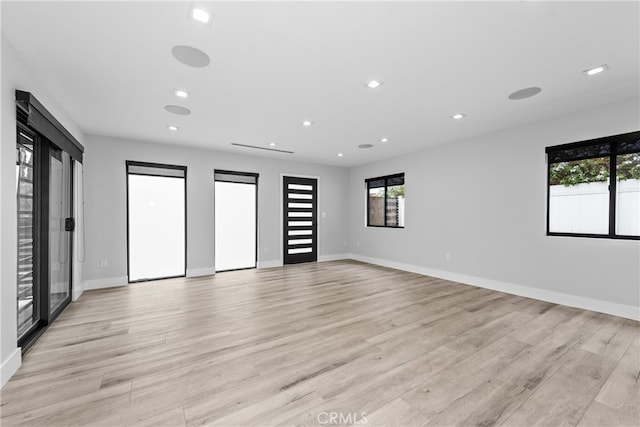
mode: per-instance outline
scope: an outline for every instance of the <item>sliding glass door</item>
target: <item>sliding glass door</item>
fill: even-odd
[[[126,165],[127,169],[128,244],[128,268],[129,282],[141,281],[186,276],[186,167],[127,161]]]
[[[70,301],[71,267],[71,232],[73,228],[71,205],[71,178],[72,167],[70,155],[60,150],[50,149],[49,208],[49,312],[53,314],[60,309]]]
[[[34,343],[41,334],[62,312],[71,301],[73,248],[72,239],[75,226],[73,215],[73,176],[74,164],[82,164],[84,148],[76,138],[67,131],[31,93],[16,90],[16,135],[17,260],[17,345],[24,350]]]
[[[252,268],[256,268],[257,258],[257,186],[258,174],[226,171],[215,171],[215,209],[215,268],[216,272]]]
[[[18,256],[17,269],[18,299],[17,303],[18,341],[20,346],[24,347],[32,342],[39,332],[61,313],[71,300],[72,272],[72,235],[74,224],[72,216],[73,160],[67,152],[61,150],[26,127],[19,126],[18,131],[16,173],[18,230],[17,231]]]

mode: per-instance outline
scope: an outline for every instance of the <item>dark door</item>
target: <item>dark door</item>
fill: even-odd
[[[72,244],[73,220],[72,216],[73,200],[73,160],[70,155],[24,125],[20,124],[18,130],[16,171],[17,182],[18,213],[18,345],[24,349],[33,343],[41,333],[64,309],[71,302],[72,272]]]
[[[283,181],[283,231],[284,264],[291,264],[317,261],[317,179],[284,176]]]

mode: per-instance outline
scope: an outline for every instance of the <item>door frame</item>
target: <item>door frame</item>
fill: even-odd
[[[279,230],[279,240],[280,244],[278,264],[280,266],[284,266],[284,190],[283,179],[285,176],[290,177],[300,178],[315,179],[317,183],[316,186],[316,204],[314,208],[317,220],[316,225],[317,260],[320,259],[319,251],[320,251],[320,228],[321,219],[319,207],[320,203],[320,196],[321,180],[319,176],[290,173],[281,173],[279,181],[280,197],[279,196],[280,214],[279,221],[280,225]]]

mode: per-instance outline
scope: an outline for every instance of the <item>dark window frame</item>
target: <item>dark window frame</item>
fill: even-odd
[[[241,270],[256,269],[258,265],[259,228],[259,209],[258,205],[259,197],[259,173],[244,172],[214,169],[214,212],[215,210],[215,182],[224,182],[251,185],[255,185],[256,194],[255,197],[256,207],[255,230],[255,265],[252,267],[241,268],[226,270],[216,270],[215,273],[235,271]],[[238,176],[252,178],[254,182],[249,182],[240,179],[236,180],[229,178],[224,179],[220,178],[216,178],[216,175]],[[214,237],[214,245],[215,243],[215,235]]]
[[[165,164],[126,160],[125,165],[126,193],[126,222],[127,244],[127,279],[129,284],[184,277],[187,277],[188,247],[188,240],[187,193],[188,189],[187,180],[187,166]],[[184,249],[184,255],[185,263],[184,274],[175,276],[163,277],[146,279],[130,280],[130,240],[129,217],[129,175],[154,176],[180,179],[184,179],[184,216],[185,220],[184,229],[185,234]],[[183,171],[185,176],[181,177],[174,175],[152,174],[136,172],[129,172],[129,166],[137,167],[135,166],[162,169],[167,169]]]
[[[404,229],[406,226],[392,225],[387,225],[387,219],[386,210],[388,187],[398,185],[405,185],[405,172],[365,179],[366,197],[366,226],[369,227],[383,228]],[[384,204],[385,208],[384,225],[370,224],[370,188],[384,188]],[[402,177],[402,184],[396,184],[390,185],[388,181]],[[371,187],[371,183],[377,181],[381,181],[384,180],[384,187],[379,186]]]
[[[616,234],[617,174],[617,155],[635,153],[636,150],[619,152],[618,148],[623,144],[636,142],[640,141],[640,131],[626,133],[556,146],[546,147],[547,165],[547,201],[546,236],[597,238],[628,240],[640,240],[640,236]],[[604,234],[566,232],[550,232],[550,204],[551,182],[551,165],[565,161],[576,161],[604,157],[609,157],[609,212],[608,233]],[[593,148],[600,147],[600,151],[571,155],[570,150]]]

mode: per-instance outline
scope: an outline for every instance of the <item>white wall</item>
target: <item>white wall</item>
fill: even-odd
[[[126,284],[127,277],[126,222],[126,184],[125,161],[130,160],[187,166],[187,275],[210,274],[214,272],[214,221],[213,171],[217,169],[259,173],[259,266],[279,265],[282,257],[280,180],[283,173],[315,176],[319,177],[319,212],[326,212],[326,218],[319,217],[318,252],[320,259],[341,256],[348,251],[343,242],[348,233],[348,189],[344,184],[348,179],[348,169],[229,153],[97,136],[87,135],[85,142],[86,151],[85,172],[86,261],[83,267],[83,277],[87,288]],[[108,260],[108,267],[100,268],[101,259]]]
[[[1,90],[0,115],[2,124],[0,150],[1,203],[0,214],[0,362],[0,386],[4,384],[20,365],[20,352],[16,345],[17,317],[16,311],[17,303],[16,265],[17,261],[17,232],[15,159],[16,123],[15,90],[18,89],[32,92],[45,107],[82,143],[83,135],[81,131],[58,104],[49,95],[36,76],[25,64],[3,33],[1,39]]]
[[[350,233],[351,251],[355,258],[548,300],[637,318],[640,305],[640,241],[546,236],[546,166],[545,147],[633,131],[640,129],[640,112],[638,97],[625,101],[582,112],[447,145],[350,169]],[[406,194],[405,229],[366,228],[364,224],[365,210],[364,179],[372,177],[405,172]],[[446,253],[451,253],[451,263],[445,260]]]

